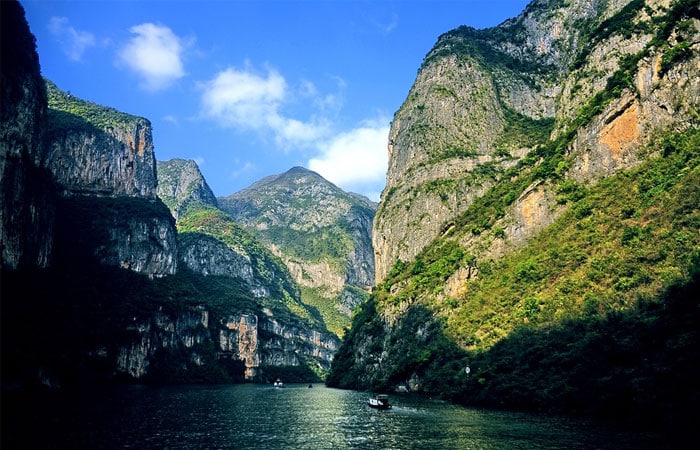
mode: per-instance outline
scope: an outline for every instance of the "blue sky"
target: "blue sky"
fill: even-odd
[[[151,120],[157,160],[180,158],[195,160],[216,196],[227,196],[268,175],[281,173],[296,165],[307,167],[344,189],[365,195],[377,201],[386,181],[388,127],[394,114],[406,97],[424,57],[441,34],[463,24],[486,29],[523,12],[527,0],[281,1],[94,0],[88,1],[21,0],[31,30],[35,36],[43,75],[75,96]]]

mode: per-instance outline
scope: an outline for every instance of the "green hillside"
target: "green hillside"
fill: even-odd
[[[337,357],[328,384],[360,388],[388,389],[415,371],[423,375],[423,391],[464,402],[611,414],[622,409],[634,418],[643,413],[635,410],[663,399],[669,405],[685,404],[691,400],[679,394],[691,390],[690,367],[700,361],[697,321],[700,302],[697,285],[700,269],[700,129],[693,128],[683,133],[667,134],[648,149],[657,155],[638,167],[605,179],[595,187],[570,189],[561,200],[571,202],[570,210],[525,247],[499,260],[477,261],[459,249],[454,235],[434,241],[412,264],[398,264],[354,318],[353,326]],[[442,295],[445,279],[464,263],[478,267],[480,276],[467,284],[468,295],[457,299]],[[406,313],[392,325],[391,339],[385,341],[385,317],[379,311],[391,311],[403,304],[411,305]],[[382,353],[382,370],[373,378],[366,368]],[[646,392],[649,387],[665,384],[664,375],[675,384],[662,392]],[[460,230],[470,233],[474,225],[466,212]],[[398,284],[405,286],[398,295],[391,295],[388,288]],[[594,395],[602,402],[593,406],[587,396]],[[415,335],[416,329],[425,330],[422,336]],[[463,372],[470,365],[470,375]]]
[[[665,8],[634,0],[609,18],[579,23],[582,42],[605,42],[609,49],[630,45],[601,72],[592,71],[590,50],[584,45],[558,61],[561,66],[532,70],[526,57],[519,64],[499,57],[501,50],[520,42],[518,37],[498,34],[522,24],[480,31],[462,27],[442,36],[425,61],[416,84],[398,114],[395,142],[401,141],[395,184],[383,194],[374,228],[402,243],[427,236],[428,231],[402,228],[407,210],[430,214],[411,203],[415,197],[433,206],[421,188],[448,205],[456,186],[462,189],[457,198],[474,197],[459,213],[450,216],[410,260],[391,259],[384,278],[355,315],[327,382],[332,386],[381,391],[402,388],[467,404],[569,413],[611,418],[639,427],[689,428],[693,419],[678,412],[693,410],[700,394],[693,381],[694,368],[700,365],[698,318],[700,310],[700,133],[697,99],[679,75],[644,85],[641,81],[646,74],[693,73],[697,52],[688,41],[697,37],[699,12],[696,2],[678,1]],[[449,85],[435,85],[435,73],[463,65],[475,68],[466,74],[493,80],[503,131],[495,137],[484,131],[483,138],[493,138],[488,157],[458,178],[444,176],[443,154],[456,164],[475,157],[469,148],[442,148],[432,138],[478,127],[478,121],[455,124],[439,107],[436,95],[454,96]],[[616,120],[628,105],[646,107],[662,89],[683,92],[673,97],[671,125],[661,126],[647,115],[630,130],[655,130],[630,150],[634,162],[609,169],[607,160],[594,162],[602,128]],[[554,119],[534,119],[513,111],[503,102],[514,73],[527,77],[558,77],[570,90],[557,97]],[[515,238],[512,230],[528,226],[514,218],[532,191],[543,192],[541,223]],[[423,174],[405,188],[403,179],[418,171],[408,163],[415,153],[426,162],[419,169],[429,171],[435,165],[434,182]],[[545,13],[570,2],[534,3],[527,13]],[[451,82],[478,105],[482,92],[465,88],[460,79]],[[581,173],[587,163],[599,163],[605,171]]]
[[[294,315],[300,317],[312,326],[323,326],[323,321],[315,310],[310,309],[301,302],[299,288],[288,273],[283,263],[236,223],[225,213],[215,208],[204,208],[197,210],[192,210],[187,216],[179,218],[177,225],[180,240],[195,239],[199,233],[211,236],[221,241],[230,247],[248,256],[256,274],[270,289],[270,299],[259,299],[262,306],[271,306],[276,303],[280,303]]]

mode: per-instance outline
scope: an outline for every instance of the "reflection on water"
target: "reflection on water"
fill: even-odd
[[[660,448],[659,442],[648,436],[612,432],[594,427],[586,422],[520,413],[497,412],[457,407],[448,403],[406,396],[392,396],[393,409],[386,411],[371,409],[366,405],[367,393],[332,389],[316,384],[311,390],[305,385],[292,385],[282,389],[257,385],[222,386],[179,386],[157,387],[129,386],[87,395],[83,398],[56,396],[28,399],[13,394],[9,405],[3,404],[2,448],[224,448],[247,449],[582,449],[631,449]]]

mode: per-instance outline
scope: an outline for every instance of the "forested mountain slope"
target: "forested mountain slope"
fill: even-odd
[[[608,416],[646,424],[684,427],[689,421],[674,411],[689,410],[698,400],[698,389],[692,381],[692,368],[698,365],[698,273],[700,269],[700,75],[700,12],[695,1],[551,1],[533,1],[520,16],[486,31],[462,27],[443,34],[426,57],[408,97],[393,119],[389,142],[390,160],[387,181],[375,218],[373,235],[378,283],[369,301],[364,304],[334,361],[329,384],[364,389],[390,390],[399,387],[475,404],[555,410]]]
[[[299,285],[303,302],[317,308],[329,328],[339,336],[350,323],[350,316],[358,304],[366,299],[375,277],[371,229],[376,205],[368,199],[342,190],[313,171],[300,167],[295,167],[282,174],[269,176],[234,194],[218,199],[219,207],[282,259]]]

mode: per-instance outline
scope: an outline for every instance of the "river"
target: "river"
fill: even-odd
[[[650,436],[610,430],[581,420],[459,407],[445,402],[412,396],[394,395],[390,397],[393,408],[385,412],[368,408],[366,393],[328,388],[322,385],[290,385],[280,389],[262,385],[244,384],[237,385],[167,386],[122,386],[105,390],[87,392],[83,395],[45,395],[31,399],[12,395],[9,405],[3,402],[3,449],[24,448],[128,448],[141,449],[150,448],[313,449],[529,449],[642,449],[661,448],[659,441]]]

